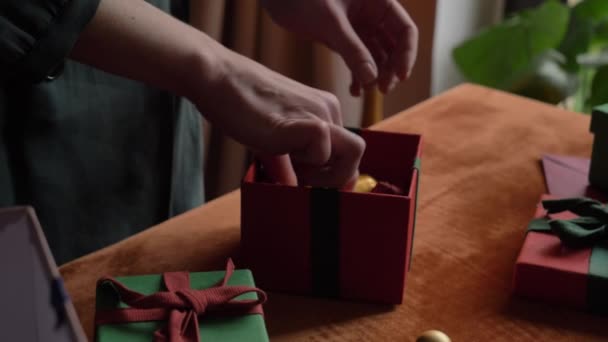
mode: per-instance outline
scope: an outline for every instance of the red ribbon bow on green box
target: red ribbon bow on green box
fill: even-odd
[[[162,274],[166,290],[149,295],[145,295],[129,289],[116,280],[110,277],[105,277],[99,280],[99,284],[107,284],[113,286],[120,298],[130,308],[97,311],[95,321],[97,325],[123,323],[166,320],[167,324],[154,333],[154,341],[159,342],[167,341],[172,342],[196,342],[200,341],[198,322],[198,317],[204,315],[230,315],[263,314],[262,305],[266,300],[266,293],[257,288],[248,286],[230,286],[226,284],[234,271],[234,265],[231,260],[228,260],[224,277],[219,283],[212,287],[198,290],[190,288],[189,272],[170,272]],[[252,292],[256,293],[258,298],[254,300],[234,300],[240,295]]]

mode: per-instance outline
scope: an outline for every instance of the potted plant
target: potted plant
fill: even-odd
[[[572,6],[565,5],[555,0],[549,0],[537,7],[514,14],[495,26],[486,29],[455,48],[453,52],[454,61],[465,78],[472,82],[518,94],[546,102],[556,104],[560,103],[575,111],[590,113],[593,106],[608,102],[608,0],[583,0]]]

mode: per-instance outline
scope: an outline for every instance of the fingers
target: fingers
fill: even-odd
[[[269,178],[278,183],[293,186],[298,186],[297,178],[290,160],[289,155],[283,154],[285,155],[273,156],[263,155],[259,155],[258,158],[264,167],[266,173]]]
[[[385,93],[387,92],[393,78],[394,72],[391,64],[390,63],[389,49],[385,48],[385,44],[380,42],[377,35],[373,35],[364,33],[360,33],[364,42],[368,48],[374,59],[378,69],[378,76],[376,80],[376,83],[381,91]],[[350,93],[353,93],[352,88]]]
[[[342,116],[340,103],[338,99],[334,94],[327,92],[323,92],[325,110],[329,113],[332,123],[339,126],[343,126],[343,120]]]
[[[312,100],[313,103],[309,103],[308,108],[312,115],[316,116],[322,120],[339,126],[343,126],[343,120],[340,102],[336,96],[332,93],[311,88],[307,88],[312,89],[316,96],[316,100],[308,98],[307,101]]]
[[[339,126],[311,117],[311,119],[287,121],[277,130],[276,138],[286,152],[281,154],[259,154],[259,158],[271,179],[282,184],[293,185],[307,185],[320,187],[343,188],[352,188],[352,185],[358,174],[358,167],[365,148],[365,142],[357,135]]]
[[[353,191],[353,190],[355,187],[357,180],[359,176],[359,172],[358,169],[354,175],[353,175],[351,179],[347,181],[343,188],[344,191]]]
[[[287,112],[271,116],[277,118],[271,129],[266,135],[267,139],[258,146],[258,158],[263,164],[267,174],[273,181],[289,185],[310,185],[322,187],[342,188],[346,184],[351,184],[358,173],[358,167],[365,145],[361,138],[342,127],[342,118],[339,100],[333,95],[326,92],[318,91],[311,93],[312,97],[306,97],[309,101],[308,105],[303,107],[297,106],[294,112]],[[300,110],[308,106],[309,112]]]
[[[325,165],[330,159],[332,148],[332,144],[330,130],[334,125],[316,118],[312,117],[309,119],[286,121],[277,131],[276,144],[279,144],[284,150],[283,154],[288,153],[293,161],[300,163],[318,167]]]
[[[383,93],[387,92],[388,85],[392,78],[394,72],[390,63],[389,62],[389,50],[385,49],[385,48],[376,37],[372,37],[365,40],[370,48],[378,66],[379,74],[378,73],[377,83],[378,87]]]
[[[334,32],[335,39],[329,39],[333,42],[332,46],[342,57],[357,80],[364,85],[372,84],[376,80],[378,69],[370,52],[353,28],[347,16],[336,12],[335,19],[337,26]]]
[[[361,14],[365,19],[355,23],[356,31],[373,58],[377,68],[377,78],[375,82],[381,92],[386,93],[392,90],[400,80],[404,80],[408,78],[415,63],[418,45],[418,30],[414,22],[402,6],[395,0],[386,0],[386,6],[377,5],[372,8],[383,7],[382,12],[367,13],[371,8],[363,8],[366,13]],[[351,85],[351,94],[356,95],[357,91],[356,86],[361,83],[368,84],[363,82],[359,82],[356,70],[351,67],[354,80]]]
[[[390,55],[390,63],[396,72],[396,75],[402,80],[408,78],[415,63],[417,54],[418,44],[418,30],[414,22],[402,6],[394,0],[390,4],[391,8],[387,11],[382,25],[383,33],[391,40],[394,45]]]
[[[329,130],[331,142],[331,154],[327,162],[322,165],[312,165],[298,162],[297,159],[292,157],[293,162],[300,184],[310,185],[312,186],[351,189],[358,174],[358,169],[361,158],[365,149],[365,143],[362,138],[354,134],[343,128],[332,125]]]

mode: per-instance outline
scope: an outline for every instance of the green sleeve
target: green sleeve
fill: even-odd
[[[0,11],[0,77],[1,81],[40,82],[60,68],[81,32],[94,15],[100,0],[1,0]]]

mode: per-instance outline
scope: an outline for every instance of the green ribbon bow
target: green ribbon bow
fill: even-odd
[[[528,230],[549,233],[558,236],[564,246],[574,248],[591,247],[588,262],[588,268],[586,289],[584,295],[587,308],[594,313],[608,314],[608,266],[608,207],[597,201],[587,198],[567,198],[569,199],[547,200],[542,202],[543,207],[547,210],[548,214],[553,214],[568,211],[580,216],[579,217],[567,220],[542,218],[534,219],[530,224]]]
[[[589,198],[566,198],[568,199],[546,200],[542,202],[543,207],[547,210],[548,214],[552,214],[569,211],[579,216],[579,217],[567,220],[554,219],[548,220],[546,218],[536,219],[531,222],[528,230],[543,232],[551,232],[557,236],[565,246],[573,248],[579,248],[592,246],[602,241],[608,241],[608,207],[600,202]]]

